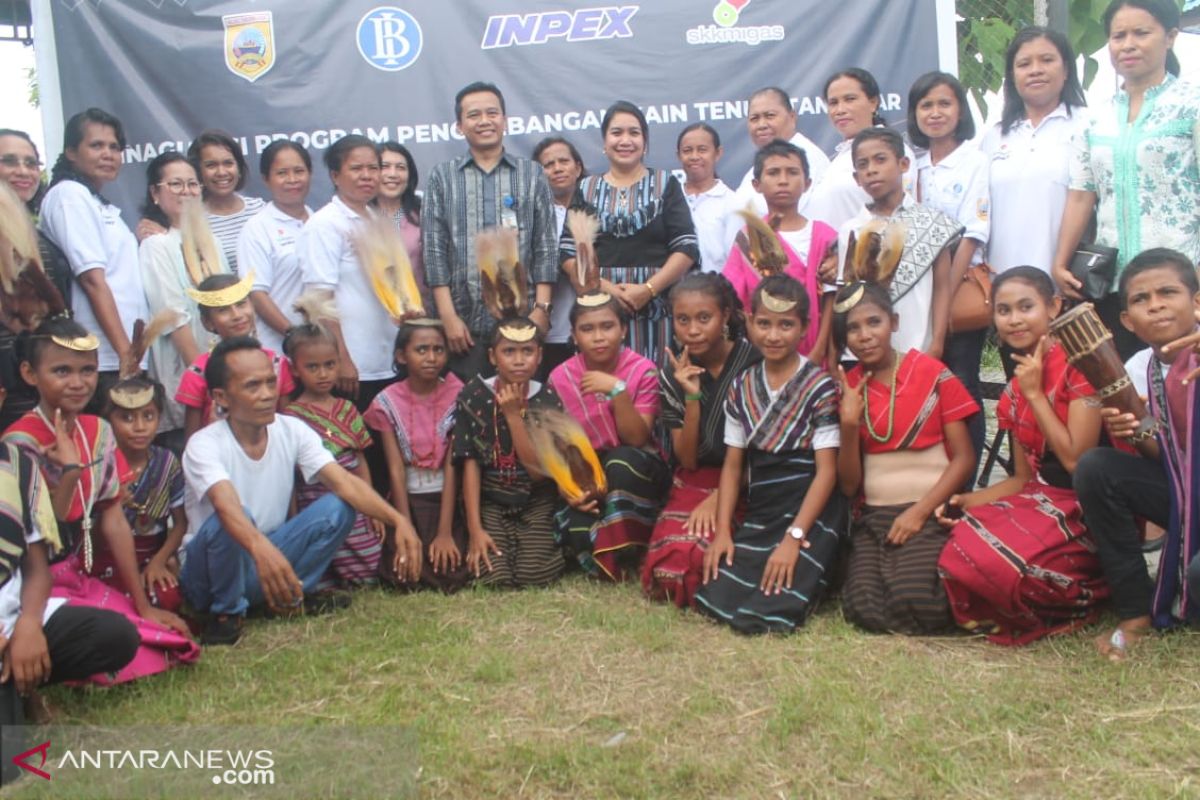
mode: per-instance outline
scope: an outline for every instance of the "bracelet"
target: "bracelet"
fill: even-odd
[[[698,401],[702,400],[704,394],[697,392],[699,393],[688,393],[684,395],[685,402]]]
[[[1130,436],[1128,441],[1134,444],[1140,444],[1150,439],[1156,435],[1159,430],[1159,424],[1156,420],[1156,422],[1144,430],[1138,432]]]
[[[82,467],[82,465],[78,463],[72,463],[68,464],[65,464],[60,467],[60,472],[64,473],[75,470],[80,470]]]
[[[658,294],[649,278],[644,284],[646,288],[650,291],[652,298],[657,298]]]

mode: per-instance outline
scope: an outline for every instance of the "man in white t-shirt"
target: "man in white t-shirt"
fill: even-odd
[[[797,115],[792,107],[790,98],[786,91],[777,87],[765,87],[753,93],[749,101],[747,116],[748,131],[756,149],[760,149],[776,139],[789,141],[804,151],[809,165],[810,173],[808,177],[813,184],[820,179],[831,162],[822,149],[796,129]],[[735,199],[738,208],[744,208],[750,203],[761,217],[767,213],[767,205],[761,194],[753,186],[753,164],[737,188]],[[800,199],[798,207],[802,212],[808,196],[806,192]]]
[[[278,613],[303,607],[312,614],[328,609],[342,599],[312,594],[352,526],[356,510],[395,528],[397,571],[415,581],[421,569],[421,546],[408,519],[390,506],[366,484],[336,463],[316,432],[299,419],[275,414],[279,391],[271,360],[253,337],[234,337],[216,345],[204,372],[214,402],[227,410],[227,417],[204,428],[190,438],[183,460],[186,484],[185,503],[189,526],[179,584],[193,608],[211,615],[201,641],[206,644],[232,644],[238,640],[247,608],[264,604]],[[289,520],[287,516],[297,470],[305,481],[320,480],[331,492]]]

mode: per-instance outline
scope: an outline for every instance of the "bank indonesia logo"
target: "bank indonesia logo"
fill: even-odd
[[[416,19],[406,11],[396,7],[385,6],[375,8],[362,17],[357,28],[357,41],[360,54],[375,68],[389,72],[397,72],[411,65],[419,57],[424,39],[420,26]]]

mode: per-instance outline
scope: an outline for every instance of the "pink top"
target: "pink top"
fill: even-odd
[[[387,387],[377,395],[364,415],[364,420],[370,429],[394,432],[405,464],[426,469],[437,469],[442,466],[454,423],[455,404],[464,384],[451,372],[441,380],[431,395],[415,395],[411,390],[408,378]]]
[[[820,310],[823,288],[817,275],[819,266],[824,259],[830,246],[837,242],[837,232],[825,223],[810,219],[808,223],[811,228],[811,244],[806,259],[802,259],[787,243],[782,237],[776,236],[790,262],[785,273],[798,281],[805,287],[809,300],[809,325],[798,349],[801,354],[808,355],[815,343],[820,329]],[[760,275],[747,260],[736,243],[731,249],[722,273],[732,284],[744,307],[749,310],[751,297],[760,280]]]
[[[582,393],[579,388],[584,373],[588,371],[582,354],[577,354],[555,368],[549,376],[549,382],[561,399],[564,411],[581,423],[593,447],[600,451],[621,445],[610,399],[604,394]],[[617,365],[612,374],[626,383],[626,389],[638,413],[658,415],[660,400],[657,370],[653,362],[624,346],[618,356]]]
[[[199,355],[195,361],[185,371],[181,379],[174,399],[182,405],[202,409],[202,425],[207,425],[216,419],[223,418],[224,412],[214,411],[204,372],[210,356],[209,351]],[[278,381],[278,389],[280,396],[289,395],[295,390],[295,384],[288,360],[269,349],[263,348],[264,352],[271,358]]]

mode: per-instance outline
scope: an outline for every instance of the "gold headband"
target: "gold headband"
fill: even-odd
[[[835,303],[833,308],[834,312],[839,314],[846,313],[857,305],[863,298],[866,286],[865,282],[859,282],[851,293],[842,300]]]
[[[594,308],[610,302],[613,298],[609,293],[601,291],[594,291],[577,297],[576,302],[580,306],[588,308]]]
[[[155,387],[151,385],[137,389],[118,386],[109,390],[109,397],[115,406],[128,410],[136,410],[152,403],[155,395]]]
[[[779,298],[772,295],[766,291],[761,292],[761,299],[763,307],[767,310],[776,313],[785,313],[789,312],[795,308],[798,301]]]
[[[189,287],[186,292],[198,305],[213,308],[227,307],[240,302],[250,295],[253,285],[254,273],[250,272],[241,280],[234,284],[218,290],[203,291]]]
[[[513,322],[502,324],[497,328],[503,338],[516,343],[524,343],[533,340],[537,334],[537,328],[533,323],[522,320],[518,320]]]
[[[69,338],[51,335],[50,338],[52,342],[64,348],[79,352],[90,352],[98,350],[99,346],[99,340],[95,335],[90,333],[83,336]]]
[[[439,319],[424,317],[408,319],[403,321],[403,324],[418,327],[443,327],[443,322]]]

